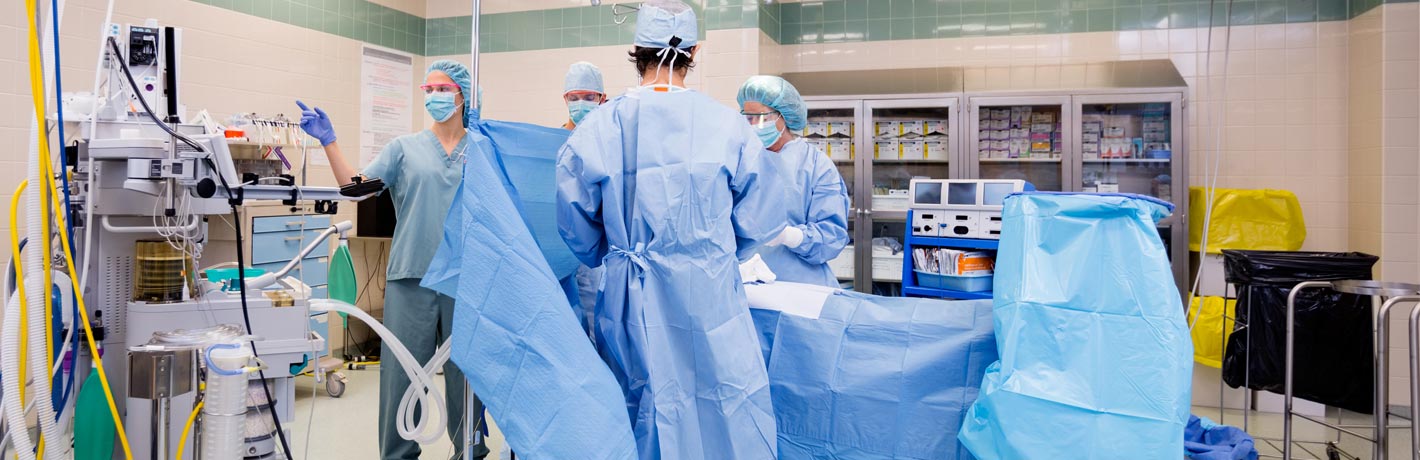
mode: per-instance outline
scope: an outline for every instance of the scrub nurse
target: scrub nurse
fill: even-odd
[[[837,168],[825,153],[794,134],[803,130],[807,119],[806,104],[797,90],[787,80],[774,76],[755,76],[746,81],[739,90],[737,98],[742,113],[755,131],[762,144],[780,159],[782,197],[786,204],[788,225],[780,235],[758,251],[764,262],[776,274],[777,280],[820,285],[837,288],[840,284],[828,265],[829,261],[837,257],[849,242],[847,215],[849,204],[847,189]]]
[[[601,72],[595,65],[582,61],[571,64],[565,77],[563,98],[567,105],[569,114],[569,119],[562,127],[568,130],[574,130],[584,117],[606,101],[606,96]]]
[[[583,61],[571,64],[565,77],[563,98],[568,108],[569,118],[562,128],[573,131],[587,114],[604,103],[606,98],[602,73],[596,65]],[[590,324],[592,313],[604,273],[604,267],[591,268],[583,265],[578,267],[575,277],[576,289],[578,293],[579,315],[584,325]]]
[[[604,287],[595,310],[595,345],[622,387],[641,459],[777,459],[776,432],[765,364],[740,280],[738,264],[783,231],[785,211],[775,185],[779,172],[742,115],[707,96],[684,87],[696,54],[698,31],[694,11],[678,0],[650,0],[639,7],[632,57],[642,85],[587,114],[558,155],[558,229],[569,247],[587,266],[606,266]]]
[[[385,146],[379,155],[359,174],[364,177],[381,179],[392,195],[397,220],[388,264],[384,323],[421,363],[427,363],[439,345],[451,334],[454,299],[419,285],[442,237],[444,221],[462,177],[462,158],[472,143],[466,130],[479,117],[470,86],[470,72],[464,65],[450,60],[438,60],[428,67],[424,84],[425,108],[436,123],[432,128],[398,137]],[[380,369],[379,426],[380,459],[389,460],[417,460],[422,450],[416,442],[404,439],[397,433],[395,417],[400,400],[410,383],[406,374],[396,366],[390,365]],[[321,108],[309,108],[298,101],[302,114],[301,126],[305,132],[321,142],[337,181],[342,185],[350,183],[357,174],[342,154],[329,118]],[[448,432],[455,446],[462,446],[460,424],[464,398],[464,377],[458,366],[450,362],[443,365],[448,415]],[[489,450],[482,444],[475,447],[476,459],[485,458]],[[392,359],[393,353],[383,344],[380,355]],[[482,414],[481,402],[470,413]]]

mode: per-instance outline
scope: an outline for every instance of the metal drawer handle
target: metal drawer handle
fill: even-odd
[[[293,237],[288,237],[282,238],[286,241],[299,241],[303,238],[299,236],[295,236]]]
[[[287,221],[285,224],[286,227],[298,226],[302,224],[302,221]]]

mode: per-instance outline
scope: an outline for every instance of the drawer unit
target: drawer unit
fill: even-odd
[[[286,275],[295,277],[313,288],[318,287],[323,287],[327,284],[328,278],[328,257],[304,259],[300,265]],[[253,265],[256,268],[262,269],[269,273],[273,273],[279,270],[285,266],[287,262],[274,262],[270,263]]]
[[[325,229],[315,229],[302,232],[296,230],[264,233],[257,233],[252,236],[252,262],[258,264],[289,261],[298,255],[302,248],[317,237]],[[330,253],[332,241],[328,237],[320,246],[306,257],[327,257]]]
[[[323,230],[331,225],[331,215],[291,215],[285,216],[252,217],[252,233],[265,233],[302,230],[303,225],[305,230]]]

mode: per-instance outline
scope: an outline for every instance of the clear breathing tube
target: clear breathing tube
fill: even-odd
[[[326,299],[314,299],[310,301],[311,312],[335,311],[353,316],[364,322],[376,332],[393,353],[411,382],[401,400],[396,417],[396,428],[402,438],[424,444],[432,443],[443,437],[445,421],[449,419],[444,395],[433,384],[432,373],[451,357],[451,340],[445,340],[428,363],[422,366],[392,332],[364,311],[346,302]]]

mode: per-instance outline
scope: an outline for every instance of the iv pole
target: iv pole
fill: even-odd
[[[473,413],[476,403],[476,396],[465,375],[464,390],[464,407],[463,438],[464,442],[462,460],[474,460],[474,448],[482,443],[481,427],[483,423],[483,412]],[[477,100],[477,95],[480,91],[480,34],[481,0],[472,0],[471,41],[471,62],[470,69],[472,84],[475,100],[468,104],[471,108],[481,102]]]

